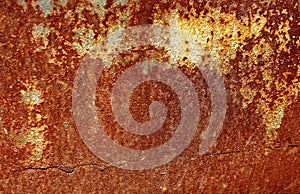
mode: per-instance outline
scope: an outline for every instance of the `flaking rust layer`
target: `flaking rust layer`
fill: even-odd
[[[14,1],[0,1],[0,143],[1,147],[0,168],[0,191],[7,193],[35,192],[92,193],[201,193],[205,192],[218,193],[238,192],[245,193],[299,193],[300,184],[299,129],[300,124],[299,113],[300,63],[300,4],[296,1],[229,1],[199,1],[187,0],[165,1],[127,0],[84,0],[80,1],[66,0],[45,1],[18,0]],[[227,93],[227,112],[222,132],[215,145],[203,156],[198,156],[198,149],[200,141],[200,131],[204,129],[208,121],[210,104],[207,100],[207,87],[203,78],[190,61],[190,49],[185,45],[178,49],[186,51],[178,55],[155,46],[149,46],[127,52],[117,57],[115,64],[106,70],[97,90],[98,102],[98,112],[110,137],[129,148],[146,149],[162,144],[175,133],[168,129],[177,123],[180,117],[177,108],[178,101],[162,95],[158,99],[167,102],[171,111],[166,124],[167,134],[162,129],[148,139],[131,135],[110,121],[113,117],[110,107],[109,100],[113,84],[124,70],[138,61],[155,59],[165,61],[175,57],[174,63],[195,83],[203,109],[199,131],[188,148],[170,163],[152,170],[138,171],[128,171],[109,166],[92,154],[82,141],[76,129],[72,114],[72,90],[74,77],[82,59],[89,51],[96,50],[107,35],[118,29],[141,24],[161,24],[176,28],[193,34],[201,46],[214,57],[215,63],[209,65],[219,67],[222,71]],[[133,108],[142,111],[133,117],[144,122],[149,116],[143,103],[147,104],[152,97],[146,96],[133,102]],[[158,89],[170,94],[168,89],[154,85],[144,86],[144,91]]]

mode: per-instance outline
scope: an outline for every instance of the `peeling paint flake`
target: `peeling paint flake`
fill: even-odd
[[[25,0],[17,0],[18,5],[22,6],[24,10],[27,10],[27,4]]]
[[[38,5],[42,12],[44,16],[45,17],[46,17],[52,13],[53,11],[53,0],[36,0],[38,1],[33,2],[35,1],[32,2],[32,6],[35,7]]]
[[[267,145],[270,145],[272,141],[276,139],[278,136],[278,132],[277,134],[276,129],[279,129],[281,124],[281,122],[284,116],[284,112],[285,106],[283,105],[278,105],[278,107],[276,107],[272,110],[274,111],[267,110],[263,116],[267,124],[266,131],[266,141]],[[268,106],[267,109],[269,109]]]
[[[21,93],[23,98],[23,102],[26,104],[34,104],[34,105],[39,104],[44,101],[42,99],[42,97],[41,99],[42,94],[41,92],[36,90],[32,91],[27,91],[21,90]]]
[[[51,30],[47,27],[43,27],[45,26],[41,24],[39,25],[34,24],[32,34],[33,38],[38,39],[42,39],[44,44],[44,46],[41,46],[36,49],[36,51],[40,51],[42,49],[46,49],[48,45],[49,41],[47,37],[49,35],[50,31]]]
[[[115,0],[113,6],[121,5],[125,5],[127,1],[128,0]]]
[[[27,143],[29,143],[34,146],[32,150],[31,151],[31,156],[30,161],[32,162],[36,160],[40,160],[42,157],[43,151],[47,144],[47,143],[44,138],[45,130],[48,127],[45,125],[43,125],[39,127],[30,127],[27,132],[23,134],[19,137],[16,139],[19,140],[21,142],[21,146],[26,146]]]
[[[59,0],[59,5],[64,6],[67,4],[69,0]]]
[[[77,41],[73,43],[73,48],[75,48],[78,52],[83,54],[87,53],[93,48],[95,48],[95,42],[96,42],[94,38],[95,35],[92,29],[76,29],[75,31],[77,35],[77,38],[80,38],[81,41]]]
[[[251,104],[252,103],[255,96],[256,96],[257,92],[256,90],[249,87],[250,86],[246,86],[240,89],[241,96],[242,95],[244,98],[244,100],[242,104],[242,108],[247,108],[249,104]]]

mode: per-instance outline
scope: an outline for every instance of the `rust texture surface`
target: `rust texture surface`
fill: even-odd
[[[287,1],[264,0],[260,1],[240,0],[201,1],[196,0],[34,0],[0,0],[0,193],[265,193],[300,193],[300,106],[299,102],[300,80],[300,2],[291,0]],[[179,125],[182,113],[185,107],[180,107],[181,100],[169,85],[153,80],[139,85],[132,92],[128,101],[132,118],[141,123],[149,121],[151,116],[148,109],[152,101],[162,101],[168,111],[163,124],[156,132],[146,135],[134,134],[124,128],[116,121],[111,102],[113,88],[120,76],[129,68],[142,61],[170,61],[171,65],[180,70],[191,82],[197,95],[200,113],[196,132],[188,146],[167,163],[147,169],[133,170],[122,168],[127,164],[120,161],[119,166],[112,165],[98,157],[84,141],[78,130],[78,126],[74,119],[74,103],[72,99],[77,70],[91,52],[99,56],[103,56],[99,49],[105,39],[118,30],[134,26],[150,25],[166,26],[191,34],[197,46],[191,43],[189,37],[178,37],[178,41],[185,44],[171,45],[168,51],[162,44],[144,45],[126,50],[116,55],[111,65],[105,67],[96,85],[95,104],[98,118],[108,137],[118,144],[131,150],[145,150],[152,149],[164,144],[178,132],[172,128]],[[204,140],[203,132],[209,124],[214,104],[210,87],[205,76],[192,61],[192,49],[201,47],[203,64],[220,71],[226,93],[226,114],[217,138],[213,145],[200,156],[199,147]],[[127,37],[126,42],[138,42],[142,37]],[[163,32],[161,38],[169,41]],[[97,76],[88,74],[88,79]],[[88,88],[89,81],[84,86]],[[182,139],[189,139],[183,135]]]

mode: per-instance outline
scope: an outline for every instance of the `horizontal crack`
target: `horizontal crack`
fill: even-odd
[[[233,150],[224,152],[210,153],[202,155],[204,156],[211,156],[220,155],[231,154],[240,153],[244,153],[251,152],[251,150]]]
[[[287,149],[294,148],[298,148],[298,145],[290,145],[286,146],[273,146],[275,147],[271,146],[267,147],[266,148],[274,150],[275,149]]]
[[[57,165],[45,167],[27,167],[22,170],[42,170],[57,169],[65,173],[73,173],[77,167],[91,166],[95,166],[99,167],[99,171],[103,172],[107,167],[107,166],[99,164],[93,163],[91,164],[81,164],[73,166],[69,166]],[[253,151],[254,150],[234,150],[230,151],[214,153],[210,153],[202,155],[203,156],[215,156],[228,154],[232,154],[245,153]],[[285,149],[298,148],[298,145],[289,145],[287,146],[282,146],[267,147],[265,148],[273,150],[278,149]],[[188,157],[187,155],[182,157],[186,158],[191,158],[193,157],[189,156]]]
[[[81,164],[73,166],[67,166],[57,165],[45,167],[27,167],[23,169],[26,170],[42,170],[57,169],[63,172],[68,173],[73,173],[77,167],[91,166],[95,166],[99,167],[99,171],[104,171],[106,168],[106,166],[98,164],[94,164],[96,163],[92,164]]]

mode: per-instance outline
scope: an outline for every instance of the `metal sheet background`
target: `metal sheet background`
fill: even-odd
[[[299,123],[299,85],[300,8],[299,1],[208,1],[178,0],[174,1],[114,0],[101,1],[85,0],[33,1],[29,0],[7,1],[1,0],[0,5],[0,142],[1,147],[0,168],[0,191],[6,193],[20,193],[24,192],[37,193],[147,193],[227,193],[231,192],[244,193],[300,193]],[[76,129],[71,110],[72,86],[76,71],[84,55],[109,33],[121,27],[154,23],[166,24],[195,34],[202,46],[218,59],[215,65],[221,68],[227,91],[227,112],[222,132],[215,146],[201,158],[197,154],[200,134],[196,135],[191,144],[182,154],[168,164],[151,170],[139,171],[128,171],[110,166],[93,155],[83,143]],[[172,135],[172,132],[165,134],[161,131],[161,138],[148,142],[144,139],[119,132],[108,123],[106,129],[111,136],[119,140],[123,145],[132,146],[128,141],[134,141],[135,148],[145,148],[161,144]],[[146,47],[147,52],[142,54],[134,50],[120,57],[133,63],[142,59],[154,57],[162,60],[170,55],[164,49],[153,47]],[[103,81],[109,90],[116,75],[127,67],[119,63],[109,70]],[[182,69],[192,80],[195,73],[191,63],[182,61]],[[203,101],[203,125],[205,125],[210,103]],[[173,108],[173,118],[168,121],[170,125],[177,122],[179,113]],[[198,88],[205,87],[204,79],[197,73],[198,79],[202,81]],[[98,97],[103,100],[107,99],[104,92],[99,92]],[[112,114],[106,113],[108,119]],[[187,55],[182,53],[182,59]]]

